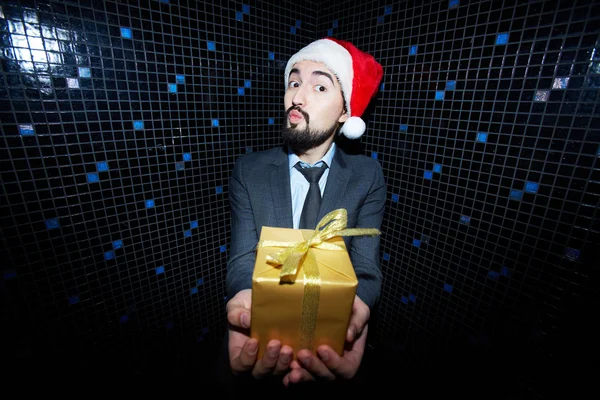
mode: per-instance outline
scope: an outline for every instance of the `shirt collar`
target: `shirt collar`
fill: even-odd
[[[305,166],[311,167],[315,166],[321,162],[325,162],[328,167],[331,167],[333,157],[334,157],[336,147],[336,143],[332,142],[331,146],[325,155],[318,161],[315,164],[311,165],[305,162],[300,160],[300,159],[293,151],[289,150],[288,153],[288,163],[290,170],[299,162]]]

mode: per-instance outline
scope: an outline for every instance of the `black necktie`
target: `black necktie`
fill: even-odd
[[[316,229],[317,217],[319,211],[321,200],[321,196],[319,184],[318,183],[326,168],[325,162],[322,167],[304,168],[301,167],[300,162],[295,165],[296,169],[301,172],[310,184],[308,192],[304,203],[299,226],[300,229]]]

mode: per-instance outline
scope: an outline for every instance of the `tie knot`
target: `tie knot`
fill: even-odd
[[[323,164],[321,167],[317,167],[303,168],[299,163],[295,164],[295,168],[304,175],[308,182],[313,183],[317,183],[325,171],[327,165]]]

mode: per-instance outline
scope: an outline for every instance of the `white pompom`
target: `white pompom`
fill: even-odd
[[[347,138],[352,139],[356,139],[360,137],[364,132],[366,128],[365,122],[359,117],[354,116],[347,119],[341,129],[340,132],[344,134]]]

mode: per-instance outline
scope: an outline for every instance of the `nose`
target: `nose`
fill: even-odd
[[[292,104],[295,106],[301,106],[305,105],[306,99],[306,94],[304,88],[304,86],[302,86],[297,89],[292,98]]]

